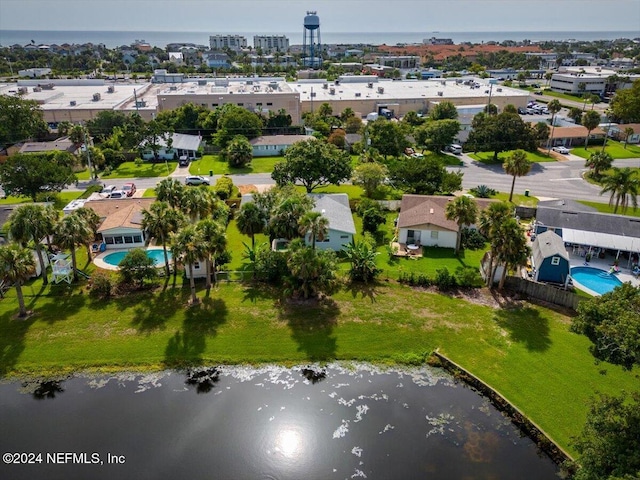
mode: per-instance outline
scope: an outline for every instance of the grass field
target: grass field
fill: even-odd
[[[498,163],[493,160],[494,152],[485,152],[469,153],[470,158],[483,163],[490,164],[502,163],[513,151],[500,152],[498,156]],[[534,152],[526,152],[528,160],[533,163],[552,162],[557,160],[553,157],[537,151]]]
[[[138,167],[134,162],[124,162],[115,169],[109,175],[101,174],[99,178],[106,179],[135,178],[162,177],[167,176],[175,170],[178,162],[173,161],[169,162],[155,163],[145,162]]]
[[[640,158],[640,146],[628,144],[626,150],[624,147],[624,143],[611,140],[607,140],[607,144],[605,148],[605,151],[610,154],[612,158],[616,159],[635,158]],[[571,153],[581,157],[587,159],[594,153],[598,153],[602,151],[602,145],[597,146],[595,145],[586,149],[582,147],[571,148]]]
[[[214,175],[231,174],[264,173],[271,173],[275,164],[283,160],[282,156],[274,157],[255,157],[247,167],[241,168],[230,168],[227,162],[222,160],[216,155],[204,155],[201,159],[191,162],[189,169],[189,174],[200,175],[208,175],[212,170]]]
[[[614,207],[609,205],[608,203],[595,202],[579,200],[579,203],[595,208],[598,212],[602,213],[606,213],[613,214]],[[620,215],[624,215],[636,217],[640,217],[640,207],[634,210],[631,205],[626,212],[621,212],[620,209],[616,213]],[[606,194],[602,199],[607,199]]]

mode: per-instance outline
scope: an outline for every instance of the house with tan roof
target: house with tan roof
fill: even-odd
[[[447,204],[455,199],[455,197],[417,195],[410,194],[403,195],[397,224],[398,232],[398,244],[403,245],[416,245],[449,248],[455,248],[458,229],[457,223],[446,218],[445,210]],[[479,211],[485,208],[493,201],[486,199],[474,199],[478,206]]]
[[[97,231],[102,237],[107,249],[127,249],[145,246],[146,240],[145,233],[142,227],[142,209],[149,209],[155,198],[128,198],[126,199],[111,199],[93,200],[85,202],[84,207],[93,209],[103,221]]]
[[[552,146],[563,146],[567,147],[576,146],[583,146],[585,143],[588,135],[590,140],[604,139],[606,133],[601,128],[597,127],[589,133],[586,127],[579,125],[575,126],[557,126],[553,128],[550,136],[552,144]],[[547,140],[545,140],[541,143],[542,147],[547,145]]]

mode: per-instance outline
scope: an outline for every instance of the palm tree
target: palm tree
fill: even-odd
[[[609,153],[600,151],[598,152],[592,153],[585,163],[585,167],[589,168],[593,170],[593,176],[595,179],[599,179],[602,172],[610,168],[612,164],[613,159]]]
[[[552,129],[550,137],[548,143],[548,155],[550,151],[553,141],[553,137],[555,126],[555,117],[557,113],[561,110],[562,106],[558,99],[554,99],[547,104],[548,111],[552,114],[551,123]]]
[[[465,196],[458,196],[452,202],[447,203],[445,211],[446,218],[457,222],[458,227],[455,252],[456,256],[459,253],[461,241],[462,229],[463,225],[470,225],[475,223],[478,213],[477,203],[469,197]]]
[[[626,127],[624,131],[625,137],[624,148],[627,149],[628,140],[630,136],[634,134],[634,129],[631,127]]]
[[[609,205],[613,205],[615,199],[614,212],[616,214],[619,206],[622,210],[625,213],[631,200],[634,210],[638,207],[638,201],[637,197],[640,192],[640,181],[635,171],[628,167],[622,169],[614,167],[612,173],[604,177],[601,181],[603,188],[599,195],[606,193],[611,193]]]
[[[190,225],[171,235],[171,245],[174,258],[179,258],[183,264],[188,267],[189,273],[191,296],[191,304],[197,304],[199,300],[196,295],[195,280],[193,274],[193,267],[194,263],[201,261],[207,256],[207,250],[202,232],[193,225]]]
[[[215,276],[215,258],[224,251],[226,246],[226,239],[225,228],[219,223],[212,219],[205,219],[199,221],[196,227],[199,231],[204,239],[207,256],[206,263],[206,287],[208,292],[211,288],[211,280],[212,272]]]
[[[167,202],[172,208],[176,209],[181,206],[185,188],[178,180],[171,178],[166,178],[158,183],[155,190],[157,200]]]
[[[376,266],[376,258],[379,252],[376,252],[375,247],[365,241],[357,242],[353,241],[344,248],[344,254],[351,264],[349,275],[352,281],[360,281],[367,283],[375,278],[381,270]]]
[[[499,283],[498,289],[502,290],[509,269],[525,264],[530,255],[530,250],[526,243],[526,238],[523,231],[518,222],[515,218],[508,218],[499,225],[499,234],[501,240],[496,251],[497,263],[502,263],[504,268]]]
[[[588,148],[588,142],[591,131],[595,129],[599,124],[601,119],[600,115],[597,111],[591,110],[583,114],[582,119],[582,124],[587,130],[587,135],[585,141],[585,149]]]
[[[90,243],[95,239],[97,235],[97,231],[102,222],[100,216],[92,209],[86,207],[82,207],[73,211],[73,214],[78,216],[82,218],[86,223],[89,227],[92,233],[92,237],[88,240],[90,241],[86,244],[87,250],[87,257],[90,262],[91,258],[91,250]]]
[[[250,236],[251,240],[251,249],[255,249],[255,235],[263,232],[266,224],[266,219],[263,212],[254,201],[243,204],[236,218],[236,224],[238,229],[242,234]]]
[[[35,269],[35,262],[31,250],[16,244],[10,244],[5,246],[0,247],[0,272],[2,279],[14,284],[19,305],[19,317],[25,317],[27,314],[21,287],[23,282],[29,278],[33,273]]]
[[[167,202],[156,201],[152,203],[149,210],[144,209],[142,212],[142,227],[150,236],[156,238],[162,245],[164,254],[166,275],[169,275],[170,271],[167,249],[167,242],[171,233],[176,231],[187,222],[186,217],[180,212],[171,208]]]
[[[43,285],[48,285],[48,279],[46,267],[43,256],[41,240],[51,234],[53,230],[54,223],[46,207],[38,204],[27,204],[19,207],[13,212],[9,218],[10,225],[9,230],[10,237],[25,247],[29,242],[33,242],[41,269],[41,274],[43,281]]]
[[[299,220],[304,214],[310,210],[311,204],[306,198],[293,195],[283,199],[274,209],[269,222],[269,227],[270,235],[291,240],[299,235]]]
[[[512,216],[512,208],[507,202],[501,202],[497,203],[492,203],[480,213],[479,224],[479,232],[486,237],[490,243],[489,260],[489,269],[486,280],[487,285],[491,285],[497,266],[497,255],[502,241],[500,228],[503,223]]]
[[[182,199],[181,207],[188,215],[192,223],[194,223],[208,214],[211,210],[211,206],[210,197],[204,192],[208,191],[207,187],[196,187],[185,190]]]
[[[306,235],[310,235],[312,245],[312,249],[315,250],[316,239],[323,241],[327,236],[329,223],[328,219],[319,212],[313,211],[308,211],[298,220],[299,230],[300,234],[306,237]]]
[[[55,243],[61,247],[66,249],[70,249],[71,253],[74,278],[74,281],[78,281],[76,255],[76,245],[83,245],[89,242],[92,233],[90,228],[81,216],[71,214],[62,218],[55,227],[54,236]]]
[[[509,199],[511,203],[513,194],[516,178],[528,174],[531,169],[531,164],[527,158],[526,152],[522,150],[516,150],[508,156],[503,165],[505,172],[513,176],[512,184]]]

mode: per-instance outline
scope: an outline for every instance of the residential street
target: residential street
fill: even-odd
[[[515,193],[523,193],[527,188],[532,196],[548,198],[561,198],[590,200],[606,203],[608,197],[599,195],[600,189],[582,179],[582,175],[586,170],[584,166],[584,159],[572,156],[580,159],[560,162],[535,163],[531,171],[527,176],[516,178]],[[468,155],[464,154],[460,156],[465,165],[459,167],[447,167],[451,170],[459,169],[464,173],[463,186],[466,190],[483,184],[500,191],[509,192],[511,187],[512,177],[504,173],[501,165],[487,165],[473,161]],[[266,185],[274,183],[269,173],[245,174],[231,176],[235,185]],[[120,179],[111,180],[105,179],[100,182],[119,187],[128,182],[134,181],[138,189],[152,188],[165,177]],[[640,167],[640,158],[615,160],[614,165],[620,167]],[[189,174],[185,169],[177,169],[171,176],[182,181]],[[70,191],[84,190],[91,184],[87,181],[80,181],[77,186],[71,186]],[[220,176],[215,174],[211,179],[212,186]]]

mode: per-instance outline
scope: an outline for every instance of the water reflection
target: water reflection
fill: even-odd
[[[31,382],[24,382],[22,386],[24,390],[31,390],[32,397],[38,400],[51,399],[57,398],[55,397],[65,391],[62,385],[63,381],[55,380],[45,380],[35,384]]]
[[[185,383],[190,386],[195,386],[197,394],[209,393],[214,387],[219,380],[220,372],[217,367],[212,367],[210,368],[188,370]]]
[[[305,367],[301,369],[301,374],[309,381],[313,384],[317,384],[326,378],[326,369],[322,369]]]

